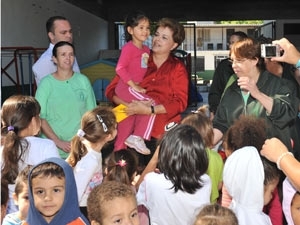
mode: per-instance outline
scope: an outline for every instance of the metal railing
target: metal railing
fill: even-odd
[[[36,90],[36,85],[34,77],[32,70],[32,66],[34,62],[38,59],[41,53],[47,49],[43,48],[36,48],[28,46],[22,46],[20,47],[16,46],[11,47],[1,47],[1,89],[5,85],[11,83],[16,88],[17,93],[22,94],[26,94],[25,87],[29,85],[29,95],[34,95]],[[2,80],[6,78],[6,84]]]

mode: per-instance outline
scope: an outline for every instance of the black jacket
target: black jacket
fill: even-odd
[[[218,129],[224,134],[227,130],[241,114],[246,114],[253,115],[264,118],[266,120],[268,128],[267,133],[268,137],[278,137],[292,152],[291,139],[292,137],[295,142],[299,142],[299,137],[295,133],[295,123],[298,112],[299,99],[297,97],[297,92],[295,86],[291,84],[288,80],[279,78],[265,70],[263,73],[261,73],[257,82],[257,86],[259,90],[268,96],[274,98],[273,107],[271,113],[268,115],[265,108],[261,104],[260,102],[255,99],[250,95],[245,106],[240,88],[237,84],[237,81],[227,88],[216,112],[213,122],[213,127]],[[295,147],[300,145],[295,143]]]
[[[221,61],[218,65],[214,73],[213,78],[210,89],[209,88],[208,100],[209,108],[211,112],[215,113],[219,104],[222,95],[226,85],[230,77],[234,72],[232,68],[232,64],[229,60],[229,58],[226,58]]]

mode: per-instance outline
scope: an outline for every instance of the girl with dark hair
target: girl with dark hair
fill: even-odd
[[[110,157],[108,158],[106,171],[105,172],[105,176],[104,180],[108,181],[111,180],[115,180],[124,183],[128,185],[133,185],[134,180],[136,175],[137,175],[138,163],[138,158],[136,154],[132,151],[129,149],[122,149],[118,151],[116,151],[111,153]],[[133,187],[135,190],[134,186]]]
[[[222,185],[223,166],[224,166],[223,160],[220,154],[212,149],[213,145],[213,130],[212,123],[209,117],[208,106],[204,105],[200,107],[194,112],[189,114],[182,119],[181,124],[186,124],[192,126],[197,129],[197,130],[203,139],[205,144],[206,152],[208,156],[209,163],[207,173],[211,179],[212,185],[211,199],[211,203],[216,203],[219,198],[219,192],[221,191]]]
[[[133,100],[150,100],[151,98],[145,94],[147,90],[139,85],[143,79],[148,67],[148,61],[150,52],[150,48],[144,44],[150,34],[150,21],[142,11],[134,11],[127,15],[124,26],[126,43],[122,48],[121,53],[116,68],[116,73],[120,78],[116,87],[116,95],[124,101],[129,102]],[[123,132],[118,132],[115,143],[115,150],[125,149],[126,145],[134,149],[141,154],[147,155],[151,153],[149,149],[145,146],[144,140],[150,140],[152,128],[156,114],[151,114],[149,115],[133,115],[120,122],[119,121],[118,130]],[[127,127],[129,129],[123,129],[123,127]]]
[[[185,225],[192,224],[197,214],[203,205],[210,203],[211,185],[211,181],[209,177],[206,173],[208,166],[208,157],[205,149],[205,145],[201,136],[195,128],[189,125],[180,124],[166,133],[159,144],[158,163],[158,168],[160,173],[153,172],[147,173],[140,185],[137,193],[138,205],[144,205],[149,211],[151,224],[162,224]]]

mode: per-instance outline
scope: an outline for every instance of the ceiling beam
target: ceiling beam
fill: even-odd
[[[266,20],[289,19],[299,19],[300,0],[290,0],[287,2],[283,1],[265,0],[239,1],[231,0],[226,1],[226,4],[221,4],[214,1],[199,1],[196,6],[195,1],[185,0],[153,0],[149,1],[133,0],[64,0],[70,3],[110,22],[118,22],[123,21],[127,13],[135,9],[139,9],[144,11],[153,22],[163,17],[170,17],[175,18],[181,21],[208,21],[231,20]]]

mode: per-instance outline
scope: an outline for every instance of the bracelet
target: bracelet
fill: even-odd
[[[300,67],[300,58],[295,66],[298,70]]]
[[[276,162],[277,167],[280,171],[281,170],[280,163],[283,158],[287,155],[289,155],[293,156],[293,153],[291,152],[285,152],[281,154],[278,158]]]
[[[154,106],[152,104],[151,107],[151,114],[155,114]]]

